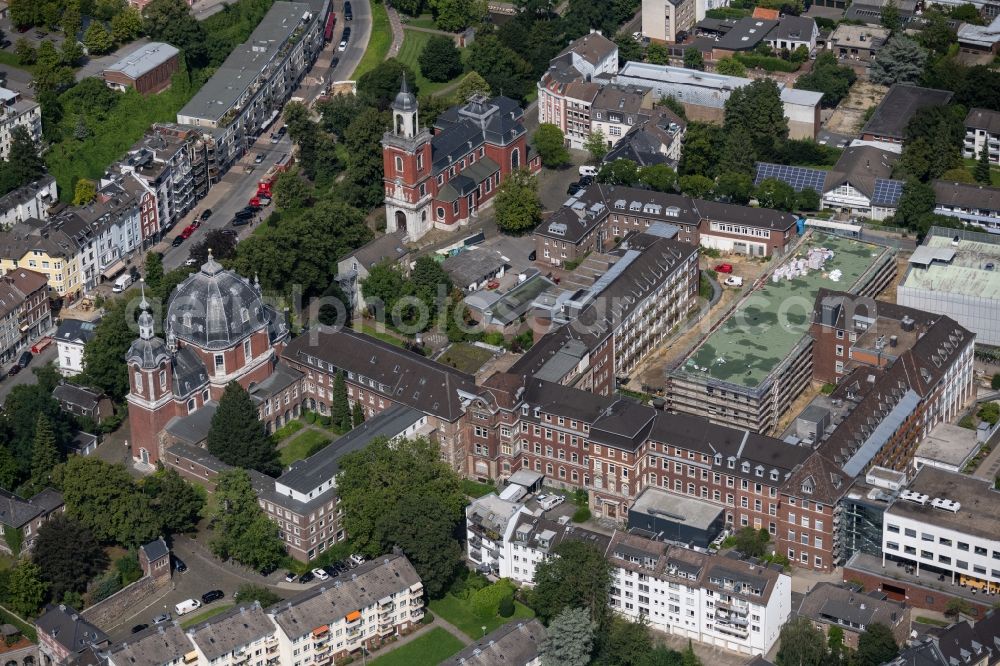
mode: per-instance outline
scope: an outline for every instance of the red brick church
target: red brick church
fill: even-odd
[[[513,170],[526,166],[534,173],[541,169],[540,157],[529,148],[527,134],[523,124],[523,109],[513,100],[500,95],[491,99],[476,95],[464,105],[448,109],[439,116],[431,130],[420,126],[418,104],[404,77],[401,89],[391,106],[393,115],[393,129],[383,136],[385,199],[388,233],[404,230],[407,240],[417,240],[432,228],[451,230],[467,224],[482,207],[489,204],[503,179]]]
[[[284,318],[261,299],[260,285],[225,269],[209,255],[207,262],[177,287],[170,299],[164,319],[165,340],[155,335],[153,317],[144,295],[140,305],[142,312],[138,320],[140,337],[133,342],[126,356],[130,385],[128,400],[132,456],[137,463],[153,466],[160,458],[160,435],[171,425],[202,410],[201,416],[210,417],[228,382],[235,380],[249,390],[253,389],[256,401],[259,387],[266,387],[275,371],[279,356],[289,337]]]

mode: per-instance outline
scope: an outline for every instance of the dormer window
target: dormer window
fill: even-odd
[[[750,471],[750,463],[746,461],[744,461],[741,466],[742,472],[747,473],[751,472]]]
[[[728,460],[728,468],[733,469],[735,468],[735,462],[736,462],[735,458],[731,457]]]
[[[801,488],[803,493],[810,495],[814,492],[814,480],[810,477],[809,477],[803,481]]]
[[[718,465],[717,466],[722,464],[722,457],[721,453],[716,453],[714,457],[714,465]]]

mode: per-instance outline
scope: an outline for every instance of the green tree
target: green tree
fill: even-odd
[[[343,371],[337,373],[333,388],[333,395],[331,407],[331,415],[332,423],[343,432],[350,430],[351,426],[351,406],[348,400],[348,396],[346,384]]]
[[[949,13],[950,18],[963,22],[975,25],[983,25],[984,22],[976,6],[971,3],[966,3],[953,8]]]
[[[683,144],[681,161],[679,167],[679,175],[684,176],[697,175],[712,177],[716,174],[716,169],[721,158],[721,148],[725,138],[725,133],[721,127],[698,122],[692,122],[688,124]]]
[[[414,73],[410,67],[393,57],[384,61],[374,68],[360,76],[357,82],[357,97],[367,106],[372,106],[381,111],[388,109],[401,89],[404,74],[413,95],[417,95],[419,91]]]
[[[26,617],[33,617],[40,608],[45,597],[47,586],[41,579],[41,572],[37,565],[26,559],[22,559],[11,572],[7,582],[6,601],[15,612]]]
[[[99,21],[92,21],[87,30],[84,37],[84,43],[89,54],[94,55],[103,55],[111,52],[114,48],[114,42],[111,34]]]
[[[736,533],[734,540],[735,541],[734,548],[744,554],[744,556],[757,558],[762,557],[765,553],[766,546],[769,540],[769,535],[766,529],[756,529],[749,527],[745,527]]]
[[[477,37],[469,50],[468,66],[481,75],[493,91],[503,91],[503,94],[517,100],[523,100],[526,95],[535,88],[535,73],[530,64],[516,52],[502,43],[495,35],[486,34]]]
[[[638,168],[636,163],[627,159],[622,158],[604,164],[598,173],[596,178],[597,182],[613,185],[632,186],[639,180]]]
[[[756,163],[759,158],[752,134],[745,127],[730,128],[723,142],[724,148],[717,168],[720,173],[739,173],[750,175],[754,173]]]
[[[653,654],[653,643],[648,625],[642,623],[630,621],[622,617],[612,614],[600,632],[598,653],[594,661],[600,664],[615,664],[619,666],[651,666]]]
[[[275,203],[281,210],[295,210],[307,207],[313,199],[314,191],[312,187],[302,176],[296,166],[278,175],[274,182],[273,193]]]
[[[834,666],[842,663],[845,657],[846,648],[844,642],[845,636],[843,628],[834,625],[830,627],[827,633],[827,645],[830,657],[829,663]]]
[[[13,472],[14,482],[2,487],[11,488],[30,478],[32,471],[33,450],[39,417],[44,415],[53,432],[57,450],[63,448],[69,442],[73,429],[71,419],[61,408],[59,404],[51,395],[51,391],[38,384],[24,384],[12,388],[5,401],[0,427],[5,450],[11,454],[11,458],[0,456],[0,478]]]
[[[398,545],[412,562],[421,578],[430,597],[435,598],[443,592],[455,574],[461,555],[461,548],[453,536],[463,518],[463,508],[466,502],[458,477],[447,463],[442,461],[437,444],[422,437],[390,443],[385,438],[378,438],[359,451],[348,454],[341,460],[338,491],[344,513],[344,525],[358,551],[370,556],[382,555],[394,544]]]
[[[159,533],[159,522],[154,516],[150,500],[140,491],[123,465],[113,465],[96,458],[73,456],[57,469],[54,479],[62,490],[67,513],[88,527],[100,542],[113,543],[128,546],[137,546],[148,542]]]
[[[143,572],[138,560],[137,550],[131,549],[127,553],[114,562],[114,567],[119,576],[121,585],[124,587],[138,580],[143,576]]]
[[[81,28],[82,22],[80,3],[76,0],[69,0],[65,5],[61,16],[60,25],[68,41],[75,41]]]
[[[47,583],[49,591],[54,599],[62,599],[67,592],[84,593],[89,581],[104,570],[108,563],[106,554],[89,529],[77,520],[64,515],[59,515],[49,520],[39,529],[36,543],[33,552],[33,561],[39,566],[41,580]]]
[[[645,54],[642,45],[631,36],[628,32],[620,31],[613,40],[618,48],[618,64],[621,68],[627,61],[642,62]]]
[[[788,211],[793,208],[796,200],[796,194],[793,188],[783,181],[776,178],[767,178],[760,183],[757,188],[756,195],[761,207]]]
[[[85,344],[83,357],[84,373],[81,381],[102,390],[114,399],[120,401],[126,396],[129,390],[129,383],[126,365],[122,361],[136,336],[129,323],[126,299],[115,299],[105,303],[105,314],[95,329],[93,338]]]
[[[434,14],[436,27],[441,30],[448,32],[458,32],[481,21],[487,16],[486,3],[482,0],[427,0]]]
[[[817,56],[810,72],[799,77],[795,84],[796,88],[824,93],[821,99],[821,106],[825,108],[834,108],[846,97],[857,76],[853,69],[847,66],[841,66],[835,55],[830,51],[824,51]]]
[[[740,77],[745,77],[746,73],[746,67],[739,61],[731,57],[727,57],[719,60],[716,64],[716,73],[726,75]]]
[[[550,168],[557,168],[570,163],[569,153],[565,146],[565,136],[558,126],[548,123],[542,123],[532,137],[532,143],[538,152],[544,165]]]
[[[753,146],[754,152],[758,160],[771,160],[778,155],[783,144],[788,139],[788,123],[784,115],[784,108],[780,98],[780,91],[773,79],[767,78],[757,80],[734,91],[725,103],[725,113],[724,130],[731,135],[738,131],[746,132]]]
[[[540,647],[542,666],[585,666],[590,663],[594,641],[595,627],[586,608],[567,607],[556,615],[548,626],[545,639]]]
[[[952,597],[947,603],[944,612],[946,616],[952,617],[956,621],[960,620],[962,615],[968,616],[971,612],[972,608],[968,601],[959,597]]]
[[[496,224],[501,231],[510,234],[521,234],[529,232],[541,221],[542,206],[538,196],[538,187],[537,178],[523,167],[508,175],[501,184],[494,203]]]
[[[492,95],[492,91],[488,82],[478,73],[474,71],[465,75],[457,86],[455,94],[455,100],[457,104],[463,104],[475,95],[483,95],[488,97]]]
[[[84,205],[93,201],[96,196],[96,183],[88,179],[79,179],[75,185],[73,201],[73,205],[78,206]]]
[[[237,604],[250,603],[256,601],[260,603],[261,607],[267,608],[281,602],[281,597],[268,588],[263,586],[246,583],[240,586],[236,593],[234,600]]]
[[[935,204],[936,196],[932,187],[911,178],[905,182],[893,221],[898,226],[911,229],[919,228],[921,219],[932,211]]]
[[[389,261],[379,263],[370,269],[368,277],[361,281],[360,288],[371,314],[377,317],[386,315],[393,310],[397,300],[404,294],[406,289],[404,276],[396,265]]]
[[[215,528],[210,546],[214,554],[223,559],[233,559],[246,566],[262,571],[275,568],[286,556],[283,544],[280,538],[278,525],[268,518],[259,505],[248,474],[244,469],[232,469],[218,475],[215,494],[219,505],[212,518]]]
[[[30,41],[22,37],[17,40],[15,47],[15,54],[19,65],[33,65],[37,60],[37,50]]]
[[[795,209],[806,211],[814,211],[819,210],[821,203],[820,195],[813,188],[805,188],[797,193],[795,199]]]
[[[453,39],[439,35],[433,35],[427,41],[418,59],[418,64],[424,77],[433,82],[443,82],[450,81],[462,73],[463,67],[460,53]]]
[[[669,64],[669,51],[665,45],[657,42],[649,45],[646,50],[646,59],[650,64],[663,65]]]
[[[184,0],[153,0],[143,8],[144,30],[152,39],[172,44],[184,52],[186,63],[189,67],[198,68],[205,66],[209,62],[208,36],[202,24],[197,21]]]
[[[685,68],[699,70],[704,70],[704,60],[701,51],[696,48],[690,47],[685,50],[683,56],[683,63]]]
[[[56,444],[56,440],[51,423],[44,413],[39,413],[36,426],[32,450],[31,473],[30,485],[34,494],[51,485],[52,470],[61,461]]]
[[[385,131],[390,128],[390,119],[388,113],[382,113],[373,108],[368,108],[358,115],[347,128],[344,141],[348,156],[346,163],[347,180],[355,185],[357,194],[347,198],[351,204],[361,208],[368,209],[382,202],[384,197],[383,188],[383,158],[381,146],[381,139]]]
[[[124,44],[135,40],[142,34],[143,26],[142,18],[139,10],[129,5],[111,18],[111,32],[113,40],[118,44]]]
[[[931,52],[941,55],[946,55],[952,45],[956,43],[957,39],[956,31],[950,25],[949,17],[940,11],[933,9],[922,14],[923,24],[917,37],[920,44]],[[883,57],[880,52],[879,58]]]
[[[958,106],[951,105],[944,107],[920,108],[913,116],[904,130],[904,149],[896,168],[900,171],[924,181],[935,179],[950,169],[961,166],[961,152],[964,140],[964,123],[965,109]]]
[[[144,479],[141,486],[144,494],[151,499],[152,507],[162,526],[160,531],[165,534],[175,534],[195,531],[205,503],[204,490],[185,481],[173,468],[162,468]]]
[[[902,26],[902,21],[899,9],[894,0],[889,0],[881,8],[880,22],[881,26],[893,32],[900,30]]]
[[[705,198],[713,191],[715,184],[711,179],[700,175],[689,175],[680,177],[679,182],[679,186],[682,193],[695,198]]]
[[[267,434],[263,424],[259,419],[258,410],[246,390],[237,381],[232,381],[226,387],[211,421],[211,425],[207,437],[207,447],[210,452],[224,462],[237,467],[252,468],[271,476],[277,476],[282,470],[275,444],[271,437]]]
[[[899,32],[892,37],[880,51],[877,59],[871,63],[869,70],[869,77],[872,82],[884,85],[891,85],[895,83],[914,83],[919,80],[927,58],[927,51],[915,41]]]
[[[535,575],[535,587],[531,594],[532,606],[541,619],[550,620],[567,608],[584,608],[588,610],[591,620],[601,627],[607,612],[607,596],[610,583],[610,566],[602,553],[590,544],[581,541],[572,540],[560,542],[553,550],[554,557],[538,564]]]
[[[18,187],[32,182],[44,175],[46,171],[44,162],[40,156],[38,148],[25,127],[18,125],[11,130],[11,146],[5,168],[9,170]]]
[[[647,185],[652,189],[659,192],[672,192],[676,189],[677,181],[677,176],[676,172],[665,164],[657,164],[640,167],[638,171],[638,181]]]
[[[865,631],[858,637],[858,647],[851,662],[857,666],[876,666],[892,661],[899,653],[899,649],[891,630],[887,625],[880,623],[875,623],[867,626]]]
[[[159,287],[163,279],[164,273],[161,253],[150,251],[146,254],[145,261],[145,276],[144,278],[145,284],[154,294]]]
[[[347,128],[357,115],[368,107],[355,95],[348,95],[341,92],[330,98],[316,102],[315,109],[321,114],[321,124],[325,130],[343,138]]]
[[[355,428],[362,424],[365,420],[365,414],[364,409],[361,405],[360,402],[356,402],[352,409],[352,424]]]
[[[780,633],[780,647],[775,659],[776,666],[822,666],[827,656],[827,648],[823,633],[814,627],[812,623],[808,618],[801,616],[784,624]]]
[[[974,168],[974,177],[975,181],[981,184],[989,186],[991,183],[991,170],[987,147],[985,143],[979,153],[976,164]]]
[[[481,620],[490,621],[498,615],[500,605],[503,599],[513,596],[515,588],[509,579],[501,579],[476,591],[469,598],[470,604],[476,614]]]
[[[601,130],[599,129],[592,131],[584,144],[584,148],[590,153],[591,160],[596,163],[600,163],[608,151],[606,138]]]
[[[747,173],[727,172],[719,175],[714,190],[715,196],[729,202],[741,205],[746,205],[753,195],[754,191],[753,181]]]

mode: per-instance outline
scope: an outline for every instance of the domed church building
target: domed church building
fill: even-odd
[[[194,444],[204,439],[219,399],[228,383],[235,380],[247,389],[260,407],[262,420],[272,429],[298,415],[298,401],[288,402],[289,410],[272,409],[271,394],[297,383],[301,376],[298,371],[285,367],[278,371],[278,358],[288,339],[289,333],[283,316],[262,300],[259,282],[250,283],[247,279],[223,268],[210,254],[206,263],[176,288],[169,301],[163,323],[166,340],[155,335],[153,315],[143,293],[139,321],[139,338],[132,343],[126,358],[131,383],[128,397],[132,455],[140,465],[154,465],[163,454],[161,444],[165,431]]]

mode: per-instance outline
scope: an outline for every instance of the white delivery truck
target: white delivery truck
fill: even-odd
[[[175,607],[175,613],[179,616],[189,613],[201,607],[201,602],[195,599],[188,599],[179,603]]]
[[[115,293],[121,293],[133,283],[133,279],[131,273],[124,273],[116,279],[111,290]]]
[[[600,169],[596,166],[590,165],[584,165],[579,167],[579,176],[586,176],[595,177]]]

